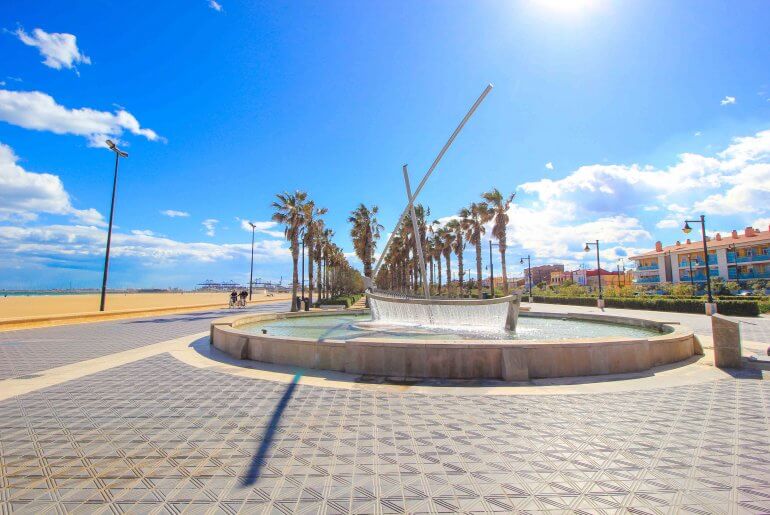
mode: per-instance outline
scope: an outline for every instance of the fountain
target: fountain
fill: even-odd
[[[363,327],[377,328],[377,324],[382,324],[450,328],[467,331],[475,329],[485,331],[504,330],[515,331],[519,312],[520,294],[516,294],[494,299],[439,299],[435,298],[425,299],[404,298],[368,292],[367,297],[371,310],[372,321]]]
[[[253,314],[222,319],[211,323],[211,344],[234,358],[360,375],[379,375],[399,378],[500,379],[507,381],[525,381],[536,378],[595,375],[645,371],[655,366],[689,359],[697,350],[692,330],[645,319],[588,314],[523,313],[519,324],[520,293],[494,299],[452,299],[431,297],[420,238],[415,238],[423,298],[408,298],[404,295],[376,291],[370,279],[366,286],[370,309],[340,313],[289,313]],[[407,165],[403,166],[407,203],[373,270],[375,278],[397,230],[410,217],[414,234],[418,234],[414,202],[429,177],[462,128],[492,88],[489,84],[459,124],[430,167],[415,191],[411,190]]]

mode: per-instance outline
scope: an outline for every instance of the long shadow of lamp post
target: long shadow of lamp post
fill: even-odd
[[[598,285],[598,294],[597,305],[600,309],[604,309],[604,302],[602,290],[601,268],[600,257],[600,244],[598,239],[594,242],[587,242],[584,249],[585,253],[590,251],[590,246],[596,246],[597,273]]]
[[[528,283],[528,299],[531,304],[533,300],[532,293],[532,281],[531,264],[531,260],[530,255],[527,255],[526,258],[528,266],[527,265]],[[520,264],[524,264],[525,257],[520,257]]]
[[[713,299],[710,278],[710,268],[705,226],[705,215],[700,215],[700,220],[685,220],[685,224],[682,229],[685,234],[689,234],[692,230],[688,223],[698,223],[701,225],[702,239],[704,255],[706,275],[707,295],[707,303],[705,307],[707,316],[716,313],[716,305]]]
[[[255,238],[255,231],[256,225],[250,221],[247,223],[251,226],[252,230],[251,255],[250,273],[249,286],[249,301],[253,300],[252,299],[253,275],[254,250]]]
[[[116,191],[118,172],[119,158],[128,158],[128,153],[121,150],[109,139],[105,141],[107,145],[115,154],[115,162],[113,186],[108,230],[103,277],[100,302],[100,311],[105,311],[106,290],[108,275],[109,261],[112,229],[113,225],[114,209],[116,197]]]

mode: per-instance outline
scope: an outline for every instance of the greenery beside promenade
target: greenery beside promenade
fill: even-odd
[[[346,307],[344,308],[349,308],[357,302],[363,295],[359,293],[359,294],[340,295],[327,299],[323,299],[316,303],[317,306],[326,305],[338,305]]]

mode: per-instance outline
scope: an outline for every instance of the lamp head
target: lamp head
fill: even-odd
[[[520,259],[520,264],[523,264],[523,258]]]
[[[253,228],[251,229],[255,229],[256,227],[256,225],[254,223],[250,222],[247,223]]]
[[[690,227],[688,222],[686,221],[684,226],[682,229],[683,233],[688,234],[692,231],[692,228]]]
[[[114,150],[116,149],[116,145],[111,140],[107,139],[106,142],[107,146],[112,150]]]
[[[584,250],[585,252],[589,252],[590,250],[589,245],[586,243]]]

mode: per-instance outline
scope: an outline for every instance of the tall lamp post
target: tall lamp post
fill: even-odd
[[[113,186],[108,230],[102,286],[101,290],[100,311],[105,311],[106,290],[108,275],[109,261],[112,229],[113,225],[114,210],[116,195],[116,189],[118,174],[119,158],[128,158],[128,153],[121,150],[109,139],[105,141],[107,145],[115,154],[115,162]]]
[[[596,246],[597,273],[598,285],[598,296],[597,305],[600,309],[604,309],[604,302],[602,290],[601,268],[600,257],[600,244],[598,239],[593,242],[587,242],[584,249],[585,253],[590,251],[590,246]]]
[[[532,303],[532,283],[531,264],[531,260],[530,255],[527,255],[526,258],[528,266],[527,268],[528,272],[529,285],[528,292],[529,302]],[[524,264],[525,257],[520,257],[520,264]]]
[[[492,247],[500,245],[493,243],[490,238],[489,245],[490,267],[490,286],[491,298],[495,299],[494,275],[493,258]]]
[[[300,309],[304,306],[305,298],[305,229],[303,226],[300,234],[301,244],[301,303],[299,307]]]
[[[253,273],[254,252],[255,236],[255,230],[256,226],[253,222],[248,222],[252,229],[251,255],[250,273],[249,286],[249,301],[253,300],[252,299]]]
[[[698,223],[701,225],[702,239],[706,273],[707,295],[706,314],[711,315],[716,312],[716,306],[713,299],[710,278],[710,270],[705,225],[705,215],[700,215],[700,220],[685,220],[685,224],[682,229],[685,234],[689,234],[692,230],[688,223]]]

